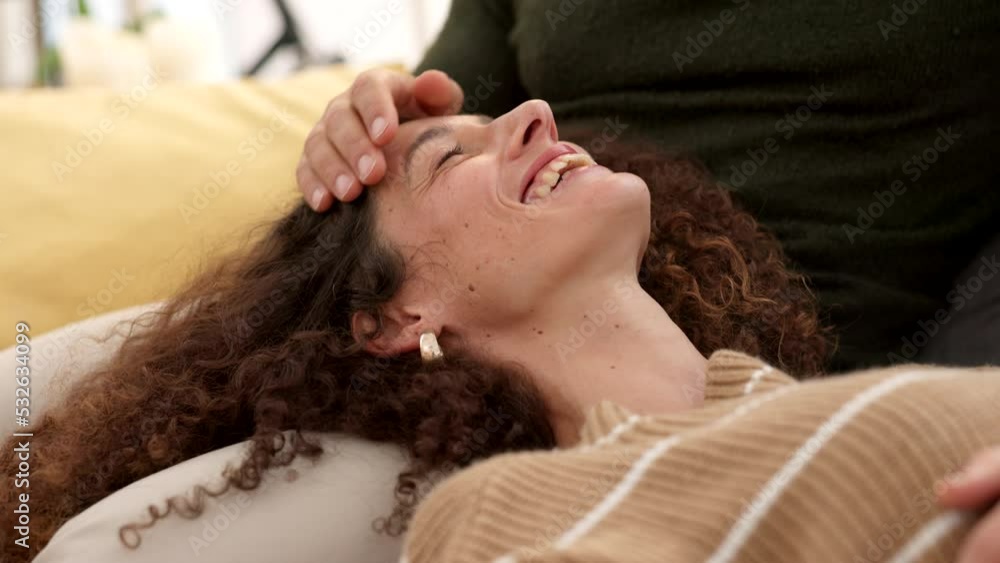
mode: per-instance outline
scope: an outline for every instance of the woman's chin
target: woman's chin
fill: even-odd
[[[590,224],[600,230],[611,229],[617,233],[635,228],[646,237],[649,233],[651,214],[651,196],[646,182],[640,177],[630,173],[616,173],[605,169],[605,173],[592,175],[587,182],[581,182],[576,185],[574,191],[568,190],[563,194],[564,199],[554,203],[553,209],[563,207],[569,210],[574,222],[573,230],[583,228],[583,224]],[[558,191],[552,194],[558,195]]]
[[[631,173],[607,171],[609,173],[599,176],[595,174],[590,185],[581,190],[589,196],[591,205],[604,208],[615,208],[642,209],[649,213],[650,195],[646,182],[641,178]]]
[[[648,194],[649,190],[645,181],[640,177],[634,174],[627,172],[617,172],[608,180],[612,181],[618,189],[636,189]]]

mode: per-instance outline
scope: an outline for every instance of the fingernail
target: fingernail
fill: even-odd
[[[314,210],[318,211],[322,203],[325,191],[322,187],[315,188],[311,197],[311,205]]]
[[[368,155],[363,155],[359,160],[359,164],[358,168],[362,179],[367,178],[372,171],[375,165],[375,159]]]
[[[388,123],[383,117],[379,116],[372,121],[371,128],[372,139],[374,140],[381,136],[387,127]]]
[[[346,175],[342,174],[337,177],[334,189],[339,200],[344,198],[352,182],[351,178]]]

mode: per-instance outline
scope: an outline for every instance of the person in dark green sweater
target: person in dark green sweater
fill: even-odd
[[[310,136],[298,174],[300,187],[318,211],[328,207],[330,191],[345,201],[381,179],[386,168],[379,148],[391,140],[400,119],[462,111],[497,116],[534,97],[548,101],[560,127],[616,131],[585,148],[599,154],[600,142],[654,141],[666,150],[681,149],[698,157],[753,215],[781,240],[793,268],[806,274],[839,341],[830,369],[836,371],[914,359],[959,308],[972,305],[976,293],[955,279],[965,265],[982,260],[980,288],[996,275],[998,248],[982,251],[1000,230],[1000,169],[996,156],[1000,105],[991,102],[998,89],[996,62],[1000,43],[1000,3],[973,0],[945,3],[923,0],[864,3],[834,3],[811,0],[720,0],[682,4],[634,0],[455,0],[442,32],[417,68],[420,78],[367,72],[350,92],[336,99]]]

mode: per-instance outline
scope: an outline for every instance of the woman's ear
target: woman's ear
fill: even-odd
[[[406,314],[390,307],[383,316],[382,330],[376,335],[377,321],[372,315],[366,312],[360,311],[354,313],[351,320],[352,332],[356,341],[364,343],[364,349],[370,353],[380,356],[394,356],[419,350],[419,340],[421,332],[428,330],[426,324],[420,316]]]

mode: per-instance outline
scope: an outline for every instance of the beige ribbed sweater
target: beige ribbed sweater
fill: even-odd
[[[977,515],[940,509],[935,502],[934,483],[964,465],[979,449],[1000,443],[1000,368],[954,369],[909,365],[799,383],[755,358],[729,351],[718,351],[709,359],[703,407],[672,414],[640,417],[606,401],[588,412],[580,444],[573,448],[500,455],[457,473],[439,485],[418,509],[406,540],[402,560],[411,563],[512,562],[839,562],[953,562],[960,541]]]

